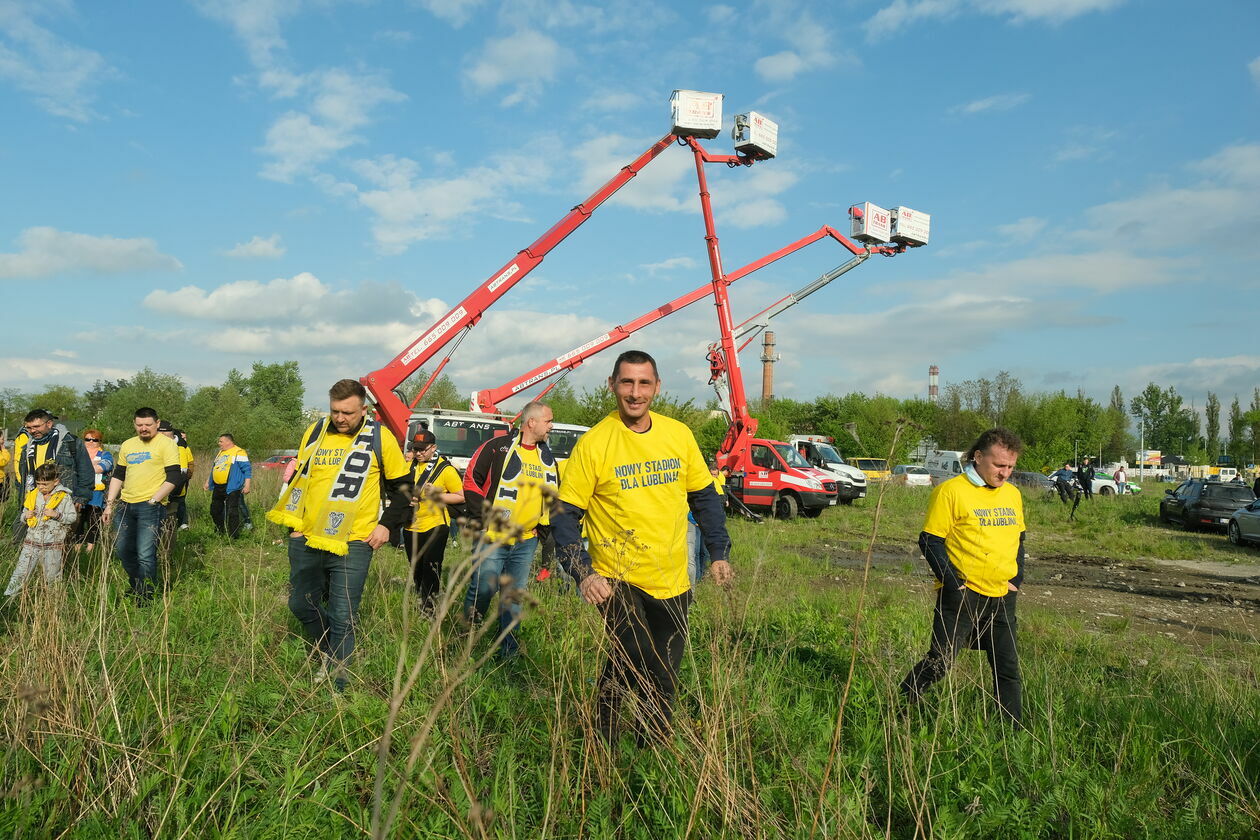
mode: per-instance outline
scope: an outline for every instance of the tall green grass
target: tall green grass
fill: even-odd
[[[809,522],[732,523],[738,580],[730,591],[703,584],[697,592],[673,738],[658,748],[607,747],[592,735],[592,700],[605,642],[599,615],[552,579],[533,585],[521,636],[526,656],[506,666],[487,659],[494,630],[464,627],[455,617],[469,558],[452,547],[446,619],[431,623],[414,610],[401,553],[378,550],[368,582],[351,689],[340,699],[319,683],[287,605],[287,564],[279,534],[255,514],[256,530],[229,545],[210,529],[204,492],[192,491],[193,529],[180,535],[167,571],[168,592],[149,610],[130,605],[117,561],[82,557],[60,586],[33,588],[0,612],[0,671],[3,675],[0,834],[16,837],[152,838],[215,837],[676,837],[1207,838],[1253,837],[1260,824],[1260,701],[1257,648],[1240,645],[1227,668],[1165,640],[1092,632],[1054,611],[1021,607],[1027,733],[1010,734],[995,715],[981,654],[964,655],[929,707],[908,712],[897,703],[896,684],[926,647],[931,598],[926,571],[912,554],[926,496],[890,487],[874,549],[905,552],[918,573],[892,578],[829,566],[818,550],[824,543],[865,551],[872,533],[874,499]],[[1116,527],[1126,516],[1149,517],[1150,499],[1106,500],[1065,523],[1066,511],[1034,499],[1028,507],[1036,543],[1062,539],[1063,552],[1128,555]],[[274,488],[264,480],[254,498],[273,498]],[[3,553],[6,574],[16,552]]]

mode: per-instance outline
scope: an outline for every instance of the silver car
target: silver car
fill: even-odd
[[[1228,525],[1228,535],[1231,542],[1237,545],[1243,545],[1247,543],[1260,543],[1260,500],[1255,500],[1246,506],[1237,510],[1231,515]]]

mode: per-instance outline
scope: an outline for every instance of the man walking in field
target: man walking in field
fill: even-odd
[[[985,652],[994,677],[994,695],[1006,718],[1018,726],[1021,720],[1022,687],[1016,644],[1016,600],[1023,574],[1025,525],[1021,493],[1009,480],[1023,446],[1019,438],[1008,430],[996,428],[983,432],[967,454],[968,463],[963,473],[937,486],[932,493],[919,545],[938,581],[929,652],[903,679],[900,690],[909,701],[918,702],[928,687],[945,676],[960,648],[977,647]]]
[[[1090,457],[1086,456],[1080,468],[1077,473],[1077,478],[1080,484],[1083,496],[1087,500],[1091,500],[1093,495],[1093,483],[1096,473]]]
[[[182,480],[178,449],[174,441],[158,432],[159,418],[155,409],[143,407],[136,410],[133,421],[136,434],[121,445],[108,489],[102,521],[107,524],[117,518],[115,551],[129,578],[130,592],[142,606],[150,601],[156,585],[158,545],[164,508],[168,497]],[[122,510],[115,514],[115,506],[120,501]]]
[[[709,569],[715,582],[725,585],[734,577],[729,563],[730,545],[722,502],[692,432],[682,423],[649,411],[661,387],[654,359],[642,351],[628,351],[619,355],[608,383],[617,400],[617,409],[580,438],[568,462],[554,526],[558,559],[578,583],[582,598],[601,610],[610,640],[608,658],[598,682],[598,725],[600,734],[610,742],[617,736],[622,701],[629,691],[640,695],[639,741],[659,739],[669,732],[672,704],[687,635],[687,616],[692,597],[687,554],[687,512],[692,511],[713,561]],[[583,519],[590,547],[589,554],[581,541]]]
[[[23,498],[35,487],[34,470],[47,461],[55,462],[60,470],[60,480],[70,491],[77,511],[91,499],[94,486],[94,475],[90,459],[81,441],[45,409],[34,409],[24,416],[23,429],[14,440],[13,470],[18,483],[19,498]],[[21,545],[25,535],[26,521],[20,510],[14,525],[14,541]]]
[[[407,490],[409,470],[394,436],[382,431],[379,421],[368,415],[367,392],[358,381],[343,378],[329,389],[330,416],[314,423],[303,433],[294,474],[284,487],[277,504],[267,515],[269,520],[295,530],[288,541],[291,592],[288,605],[322,658],[317,682],[333,676],[336,692],[343,692],[348,682],[346,669],[354,649],[360,602],[374,550],[387,542],[393,529],[407,521],[412,510]]]
[[[501,642],[497,656],[507,660],[519,655],[519,646],[515,631],[520,623],[521,607],[519,594],[526,590],[533,560],[539,541],[536,529],[549,524],[549,513],[559,482],[557,464],[546,442],[553,425],[553,410],[541,402],[529,402],[521,411],[518,430],[514,435],[491,438],[474,453],[465,474],[463,492],[465,501],[479,517],[487,506],[482,537],[477,552],[479,556],[465,597],[464,610],[470,621],[478,622],[486,615],[492,599],[497,592]]]
[[[237,537],[241,529],[241,497],[250,491],[252,479],[252,467],[247,453],[235,443],[233,435],[225,432],[217,439],[221,450],[215,456],[205,487],[211,494],[210,512],[215,528],[220,534],[225,533],[231,538]]]

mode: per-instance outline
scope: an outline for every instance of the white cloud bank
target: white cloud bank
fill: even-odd
[[[0,3],[0,79],[7,80],[19,89],[33,96],[37,105],[49,113],[78,122],[86,122],[98,116],[93,109],[94,87],[118,74],[99,53],[70,43],[36,22],[36,18],[71,9],[66,3],[19,3],[6,0]]]
[[[1005,18],[1013,24],[1044,23],[1056,25],[1086,14],[1106,11],[1120,6],[1126,0],[894,0],[864,23],[868,39],[875,40],[892,35],[898,30],[923,21],[948,19],[964,14],[981,14]]]
[[[0,253],[0,278],[37,278],[72,272],[111,274],[146,271],[177,271],[183,267],[180,261],[159,251],[154,240],[147,238],[119,238],[61,231],[51,227],[33,227],[22,231],[17,240],[19,250],[15,253]]]

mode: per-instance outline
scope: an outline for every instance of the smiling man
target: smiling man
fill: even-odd
[[[901,691],[912,703],[920,700],[924,691],[947,674],[960,648],[977,647],[985,652],[994,678],[994,695],[1007,719],[1018,726],[1021,720],[1022,688],[1016,644],[1016,598],[1023,575],[1025,525],[1021,493],[1009,480],[1023,446],[1019,438],[1007,429],[995,428],[983,432],[968,452],[965,471],[933,489],[919,545],[938,581],[929,652],[902,681]]]
[[[553,520],[558,559],[578,582],[582,598],[601,610],[610,640],[608,658],[598,684],[598,723],[601,736],[610,741],[617,735],[621,705],[628,691],[640,695],[639,741],[660,739],[668,733],[674,694],[687,634],[687,614],[693,597],[688,573],[687,514],[692,511],[712,559],[712,579],[723,585],[731,581],[730,546],[722,501],[692,432],[681,422],[649,411],[661,387],[654,358],[638,350],[619,355],[608,383],[617,400],[617,410],[582,435],[571,454],[560,491],[561,510]],[[591,548],[582,547],[582,520]]]

